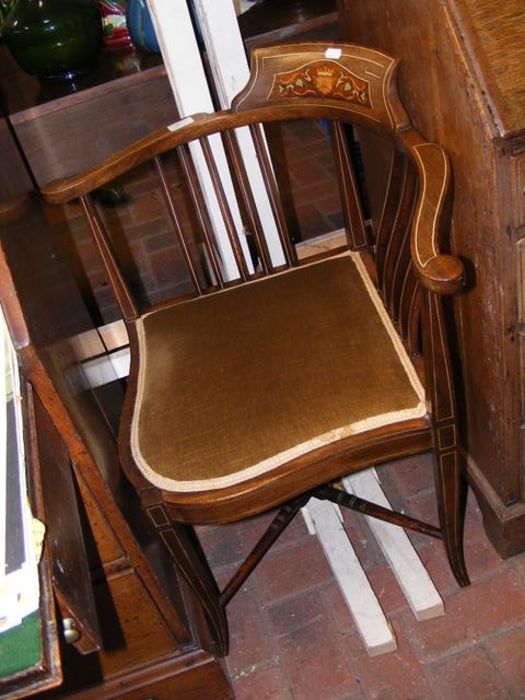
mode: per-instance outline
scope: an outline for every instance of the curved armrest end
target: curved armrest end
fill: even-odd
[[[456,293],[462,289],[465,283],[465,272],[464,265],[461,259],[456,256],[448,254],[439,254],[427,261],[424,267],[416,267],[422,283],[428,290],[441,294],[452,294]]]

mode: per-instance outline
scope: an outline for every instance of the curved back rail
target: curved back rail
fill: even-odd
[[[439,145],[427,143],[411,126],[396,90],[397,61],[381,52],[352,45],[301,44],[260,49],[254,52],[252,70],[247,86],[234,100],[231,109],[210,115],[197,114],[152,134],[79,175],[44,187],[43,195],[50,203],[62,203],[78,198],[125,320],[136,318],[139,313],[112,248],[111,242],[89,193],[147,161],[153,161],[167,208],[196,296],[232,283],[224,279],[209,212],[187,147],[190,142],[198,143],[208,167],[213,188],[242,282],[283,269],[273,267],[249,181],[236,140],[235,129],[249,127],[279,235],[287,267],[299,264],[291,241],[275,171],[264,135],[264,125],[298,119],[328,120],[348,245],[351,249],[368,251],[375,260],[377,283],[387,309],[411,351],[417,351],[422,288],[439,293],[452,293],[461,288],[463,281],[462,261],[441,251],[447,201],[450,195],[450,168],[446,154]],[[385,134],[395,146],[382,218],[373,242],[369,241],[356,177],[345,134],[344,123]],[[182,227],[161,157],[171,150],[177,154],[210,269],[211,285],[207,284],[193,257]],[[210,146],[210,136],[220,134],[228,157],[244,226],[252,235],[257,251],[258,269],[251,273],[228,200]]]

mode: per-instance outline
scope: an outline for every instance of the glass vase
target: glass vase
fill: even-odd
[[[102,46],[103,36],[101,17],[96,0],[17,0],[0,29],[1,35],[14,58],[23,70],[44,80],[63,79],[71,79],[87,72],[95,65],[97,55]]]

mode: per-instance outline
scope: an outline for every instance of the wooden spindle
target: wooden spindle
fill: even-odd
[[[400,296],[399,317],[399,330],[402,337],[406,342],[408,349],[411,354],[419,354],[421,349],[420,346],[420,327],[422,296],[422,290],[415,271],[412,264],[407,269]]]
[[[136,319],[139,315],[137,306],[123,276],[107,232],[100,218],[90,194],[86,194],[79,198],[83,215],[88,225],[95,246],[107,274],[110,285],[118,303],[122,314],[126,321]]]
[[[385,267],[383,277],[383,289],[385,300],[393,318],[397,319],[399,315],[401,293],[408,267],[412,265],[410,249],[410,224],[413,212],[417,187],[417,182],[414,170],[410,168],[408,162],[401,185],[400,197],[396,215],[390,235],[390,239],[385,256]]]
[[[250,131],[253,139],[263,178],[276,223],[279,237],[288,266],[293,266],[297,264],[297,257],[295,249],[292,244],[288,230],[286,219],[282,205],[277,184],[272,165],[270,161],[266,143],[262,133],[260,125],[250,125]]]
[[[173,194],[167,180],[163,165],[159,157],[155,157],[154,161],[158,176],[160,181],[163,194],[174,229],[185,260],[188,271],[191,277],[194,288],[197,295],[202,295],[202,290],[196,270],[186,241],[183,232],[176,210]]]
[[[232,172],[250,224],[250,229],[253,234],[261,262],[262,269],[267,274],[273,269],[264,231],[260,219],[242,156],[235,136],[232,132],[228,131],[223,133],[223,138],[226,150],[232,162]]]
[[[178,158],[182,168],[195,215],[198,221],[211,268],[217,284],[221,288],[225,287],[218,254],[215,246],[213,229],[193,163],[186,149],[186,146],[179,146],[177,149]]]
[[[209,172],[212,183],[223,219],[230,244],[232,248],[237,267],[242,281],[246,281],[249,277],[249,272],[242,248],[241,247],[238,235],[230,208],[208,138],[201,138],[199,140]]]
[[[391,234],[396,221],[400,202],[401,193],[404,187],[404,183],[406,176],[406,158],[397,150],[393,150],[389,176],[383,208],[377,231],[375,249],[375,258],[377,274],[377,284],[379,289],[384,293],[385,286],[384,281],[387,255]]]
[[[311,493],[317,498],[330,501],[336,504],[395,525],[438,539],[442,539],[442,532],[438,527],[384,507],[366,500],[330,485],[328,484],[317,488]]]
[[[359,193],[358,185],[349,151],[347,138],[342,122],[334,121],[331,125],[330,133],[337,173],[337,177],[342,206],[342,210],[348,244],[352,250],[360,250],[368,247],[368,243],[363,213]]]
[[[269,526],[222,592],[220,598],[222,605],[226,606],[231,599],[243,584],[246,579],[284,530],[291,522],[300,509],[305,506],[311,495],[307,493],[294,499],[281,507]]]

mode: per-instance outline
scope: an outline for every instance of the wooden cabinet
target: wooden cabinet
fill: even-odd
[[[21,374],[27,388],[24,410],[33,426],[41,474],[42,516],[48,524],[46,551],[51,562],[52,576],[61,617],[73,618],[81,635],[74,648],[60,642],[64,684],[40,697],[89,699],[122,698],[126,700],[207,698],[221,700],[232,696],[221,666],[209,651],[209,635],[202,610],[173,565],[138,504],[136,495],[120,471],[113,428],[99,401],[83,381],[82,372],[72,350],[72,339],[93,327],[73,277],[64,263],[38,199],[34,196],[9,209],[6,204],[0,210],[0,300],[18,356]],[[75,543],[81,538],[72,535],[75,529],[83,533],[85,568],[80,569]],[[69,507],[74,500],[81,515]],[[86,626],[85,619],[96,619],[96,623]]]
[[[483,511],[487,532],[499,552],[505,557],[525,549],[525,444],[524,439],[525,389],[525,7],[522,0],[425,0],[338,0],[343,39],[383,49],[403,60],[399,75],[401,96],[415,125],[425,137],[445,145],[452,159],[454,182],[453,234],[455,251],[468,261],[468,288],[458,303],[457,314],[466,398],[466,446],[470,479]],[[371,188],[372,215],[378,216],[384,180],[379,173]],[[373,144],[365,143],[365,158],[373,157]]]
[[[151,131],[177,120],[178,114],[160,56],[131,51],[101,52],[96,70],[74,82],[41,83],[38,79],[23,72],[16,64],[5,46],[0,46],[0,92],[2,99],[2,109],[9,121],[14,136],[36,183],[40,187],[54,179],[69,176],[107,156],[115,150],[128,145]],[[14,195],[4,185],[0,174],[0,200]],[[5,149],[0,127],[0,148]]]

